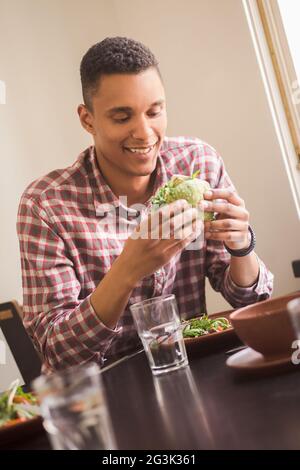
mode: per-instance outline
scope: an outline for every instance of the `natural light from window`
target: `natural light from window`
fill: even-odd
[[[299,48],[300,40],[300,31],[299,27],[300,13],[300,0],[278,0],[278,4],[280,11],[287,39],[292,57],[294,64],[295,69],[297,76],[298,82],[300,85],[300,46]]]

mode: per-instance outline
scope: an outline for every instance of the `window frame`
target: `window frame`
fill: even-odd
[[[300,115],[294,100],[294,90],[292,86],[297,79],[295,70],[286,37],[277,0],[270,2],[266,0],[243,0],[243,4],[259,66],[276,132],[296,207],[299,220],[300,218]]]

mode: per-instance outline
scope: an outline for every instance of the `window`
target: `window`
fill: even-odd
[[[299,89],[298,78],[300,75],[300,56],[297,50],[296,41],[300,39],[300,35],[296,26],[296,22],[300,15],[300,4],[299,0],[275,0],[270,1],[262,0],[258,0],[258,5],[266,38],[270,52],[273,65],[281,95],[297,156],[300,163],[300,129],[299,108],[300,100],[297,92]],[[296,64],[298,67],[298,77],[296,70]]]
[[[300,58],[299,41],[300,37],[299,30],[300,4],[299,0],[278,0],[278,5],[284,29],[290,52],[295,69],[297,80],[297,87],[299,91],[300,79]],[[299,93],[296,105],[300,105],[300,93]]]
[[[300,220],[300,54],[299,49],[300,35],[297,23],[300,13],[300,0],[243,0],[245,10],[256,53],[260,68],[278,138],[299,217]]]

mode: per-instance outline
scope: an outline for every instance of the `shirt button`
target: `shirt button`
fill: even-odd
[[[156,273],[159,277],[160,276],[164,275],[164,272],[162,268],[161,268],[157,270],[156,269]]]

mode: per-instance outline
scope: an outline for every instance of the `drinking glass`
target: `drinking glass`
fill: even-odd
[[[188,365],[188,360],[184,341],[182,333],[182,328],[180,318],[178,312],[175,296],[171,294],[152,298],[132,305],[130,308],[138,333],[142,342],[153,374],[158,375],[175,370]]]
[[[296,335],[299,341],[300,339],[300,297],[298,297],[288,302],[287,307],[292,324]]]
[[[105,393],[101,378],[99,367],[95,363],[91,363],[70,368],[64,371],[47,376],[43,375],[34,380],[32,384],[33,388],[37,393],[39,400],[45,428],[49,436],[53,448],[57,450],[104,450],[116,448],[110,418],[106,404]]]

